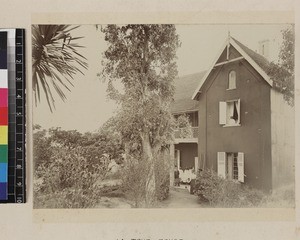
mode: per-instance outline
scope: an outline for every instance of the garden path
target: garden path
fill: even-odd
[[[160,203],[160,207],[163,208],[199,208],[203,207],[203,205],[198,199],[198,197],[189,193],[188,189],[174,187],[170,189],[170,193],[168,198],[162,202]]]

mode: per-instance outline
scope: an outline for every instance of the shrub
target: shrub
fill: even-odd
[[[155,170],[156,190],[156,200],[160,201],[164,200],[169,197],[170,178],[169,171],[170,155],[167,149],[164,151],[160,152],[158,156],[155,161]]]
[[[145,188],[147,179],[147,175],[149,171],[150,167],[150,166],[147,162],[147,161],[140,162],[135,158],[131,156],[127,155],[127,158],[124,165],[122,177],[122,184],[127,199],[133,201],[133,202],[134,207],[141,207],[143,204],[145,200],[146,193]]]
[[[138,157],[134,158],[132,155],[128,155],[126,160],[124,166],[122,173],[122,186],[124,190],[126,197],[133,202],[134,207],[143,207],[147,205],[146,201],[151,202],[151,206],[156,204],[158,200],[159,202],[167,198],[169,194],[170,179],[169,178],[169,161],[170,155],[166,152],[161,152],[154,160],[155,188],[155,196],[149,201],[149,199],[146,199],[146,186],[148,179],[148,174],[152,163],[148,162],[149,161],[138,160],[137,161]]]
[[[82,154],[82,149],[79,147],[70,151],[64,147],[60,147],[52,158],[51,162],[46,165],[40,165],[35,172],[34,186],[35,198],[35,207],[43,207],[47,206],[51,208],[83,208],[94,207],[97,203],[100,197],[101,192],[97,182],[102,179],[106,173],[105,161],[99,161],[98,164],[92,164],[92,166]],[[50,201],[49,199],[54,199]]]
[[[210,205],[217,207],[249,207],[258,206],[263,199],[264,195],[260,190],[253,189],[236,181],[225,179],[219,176],[212,170],[207,169],[199,172],[195,181],[195,193],[199,198],[200,200],[209,202]]]
[[[293,184],[288,184],[290,185],[283,186],[277,189],[273,190],[273,192],[272,193],[265,196],[262,201],[260,206],[263,207],[278,207],[285,208],[289,207],[290,208],[294,208],[295,206],[295,185]]]

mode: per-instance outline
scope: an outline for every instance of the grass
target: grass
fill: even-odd
[[[291,184],[291,185],[284,186],[280,188],[276,189],[271,193],[273,194],[266,195],[262,200],[259,206],[259,207],[272,208],[295,208],[295,186]]]

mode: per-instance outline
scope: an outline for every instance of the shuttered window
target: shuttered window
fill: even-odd
[[[236,153],[228,152],[218,152],[217,155],[217,171],[219,176],[233,180],[238,180],[238,181],[243,183],[245,174],[244,171],[244,153],[240,152]]]
[[[219,102],[219,123],[220,125],[231,126],[239,126],[240,124],[240,99],[236,99],[238,100],[223,101]]]

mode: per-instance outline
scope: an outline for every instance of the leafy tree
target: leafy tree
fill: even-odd
[[[39,167],[40,165],[49,163],[52,155],[53,155],[53,150],[51,146],[51,141],[47,136],[47,131],[43,129],[42,129],[40,125],[34,125],[33,128],[33,148],[34,156],[33,154],[34,159],[34,163],[35,169]]]
[[[269,74],[272,78],[274,82],[274,85],[277,90],[283,94],[284,98],[289,105],[293,106],[294,104],[294,63],[295,55],[294,57],[295,42],[295,38],[294,27],[292,26],[282,31],[283,41],[279,54],[279,59],[278,63],[271,63],[269,71]]]
[[[179,39],[174,25],[127,25],[123,26],[109,25],[102,29],[109,47],[104,53],[104,64],[103,76],[108,80],[108,95],[122,105],[119,113],[120,127],[122,138],[126,145],[126,151],[139,160],[141,165],[149,166],[146,176],[144,204],[149,207],[155,198],[155,161],[161,148],[168,143],[172,137],[172,116],[170,112],[170,105],[172,101],[174,92],[173,81],[177,74],[176,57],[176,50],[180,45]],[[121,81],[123,88],[121,91],[113,85],[116,80]]]
[[[111,117],[108,121],[103,124],[102,126],[98,131],[98,135],[102,137],[101,138],[98,143],[104,146],[103,152],[109,156],[110,160],[114,159],[117,164],[123,163],[124,148],[124,144],[122,140],[121,133],[118,121],[116,117]]]
[[[65,147],[70,150],[71,150],[77,147],[78,146],[80,146],[83,140],[82,138],[82,134],[76,130],[63,130],[59,127],[55,128],[50,128],[49,131],[49,139],[50,139],[52,144],[61,147]]]
[[[106,176],[108,172],[108,167],[111,159],[107,155],[107,143],[103,135],[99,133],[87,133],[83,134],[73,130],[66,131],[59,128],[52,128],[48,130],[42,129],[39,125],[35,125],[33,134],[34,148],[34,153],[35,175],[34,179],[35,203],[44,207],[50,202],[51,207],[90,207],[95,205],[99,199],[101,191],[98,185]],[[50,197],[54,200],[49,201]]]
[[[185,114],[182,114],[175,119],[175,123],[176,129],[178,132],[178,137],[183,138],[192,138],[193,136],[193,134],[191,122],[189,116]]]
[[[70,90],[69,86],[73,86],[72,81],[71,81],[77,72],[83,73],[80,69],[87,69],[86,58],[79,53],[78,50],[81,46],[75,42],[83,37],[72,37],[71,32],[80,26],[60,25],[32,25],[32,42],[33,46],[32,55],[33,63],[32,67],[33,87],[36,105],[40,100],[40,92],[43,91],[46,97],[48,105],[51,111],[54,106],[55,108],[55,100],[53,96],[53,90],[57,93],[60,98],[64,101],[66,98],[64,90]]]

